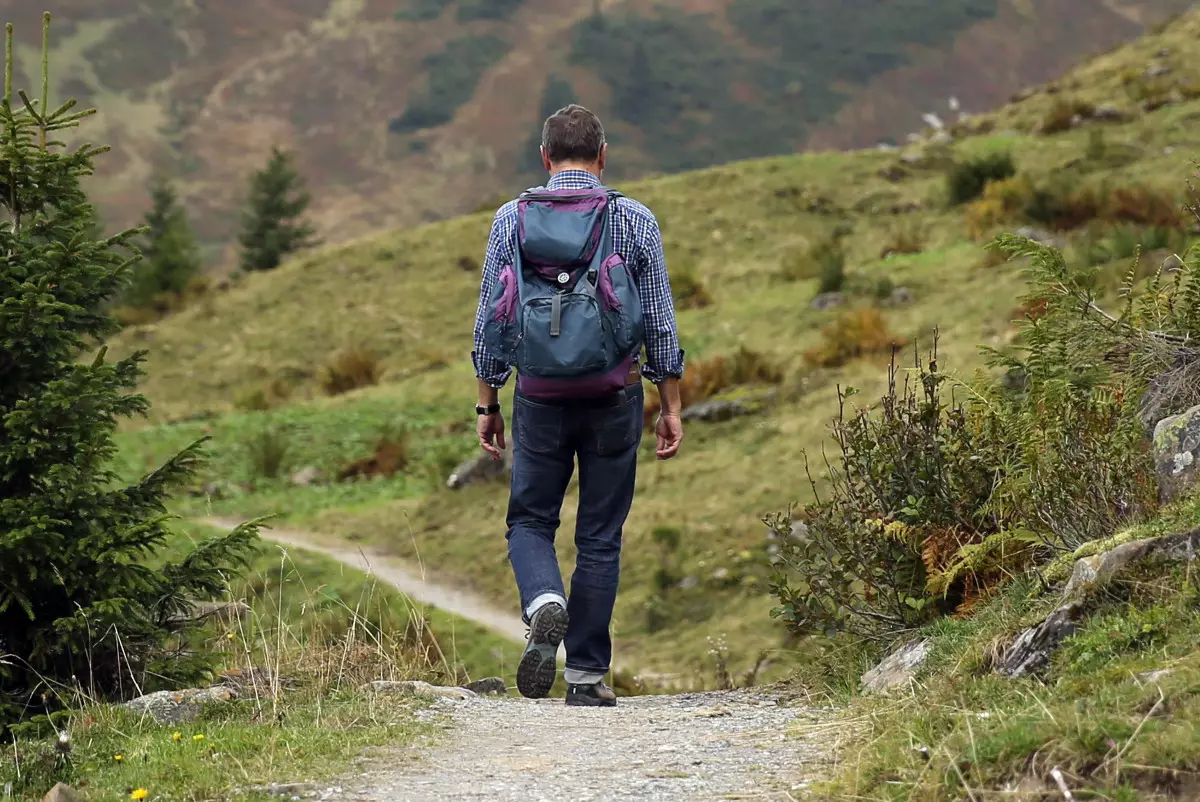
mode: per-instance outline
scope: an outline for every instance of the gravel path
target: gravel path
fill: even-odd
[[[766,694],[754,690],[621,698],[616,709],[567,708],[561,699],[477,698],[464,701],[440,699],[429,715],[448,714],[449,731],[409,756],[398,756],[323,793],[322,798],[372,802],[438,802],[449,801],[532,802],[633,800],[646,801],[728,799],[788,801],[801,798],[810,778],[818,774],[829,751],[828,728],[814,726],[832,718],[832,711],[782,705]]]

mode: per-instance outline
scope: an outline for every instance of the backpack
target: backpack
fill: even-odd
[[[644,326],[640,299],[629,268],[615,251],[611,229],[611,205],[620,193],[603,187],[584,190],[527,190],[517,200],[518,220],[513,264],[504,266],[491,292],[484,324],[484,342],[496,357],[516,367],[521,388],[535,386],[551,394],[571,394],[570,387],[598,393],[625,386],[625,374],[644,341]]]

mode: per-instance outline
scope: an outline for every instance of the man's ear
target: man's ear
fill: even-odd
[[[544,169],[548,172],[552,172],[552,165],[544,146],[539,146],[539,151]]]
[[[605,170],[607,153],[607,143],[603,143],[601,147],[598,160],[598,169],[601,171]]]

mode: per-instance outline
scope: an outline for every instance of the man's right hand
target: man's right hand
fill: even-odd
[[[668,460],[675,456],[678,452],[683,439],[683,429],[680,415],[669,413],[659,415],[655,428],[656,438],[656,457],[661,460]]]
[[[495,460],[501,460],[501,451],[506,447],[504,438],[505,426],[502,413],[498,412],[493,414],[478,416],[477,427],[477,433],[481,447]]]

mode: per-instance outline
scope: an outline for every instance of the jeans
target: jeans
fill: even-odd
[[[612,395],[597,399],[546,401],[532,399],[516,392],[512,417],[513,465],[507,520],[509,554],[527,623],[531,603],[550,594],[567,600],[569,625],[565,639],[567,675],[603,675],[610,667],[612,648],[609,627],[618,588],[623,525],[631,507],[635,487],[636,459],[643,426],[643,391],[639,381]],[[560,512],[577,457],[579,464],[579,497],[575,538],[577,554],[569,598],[565,593],[555,549],[555,535],[560,523]]]

